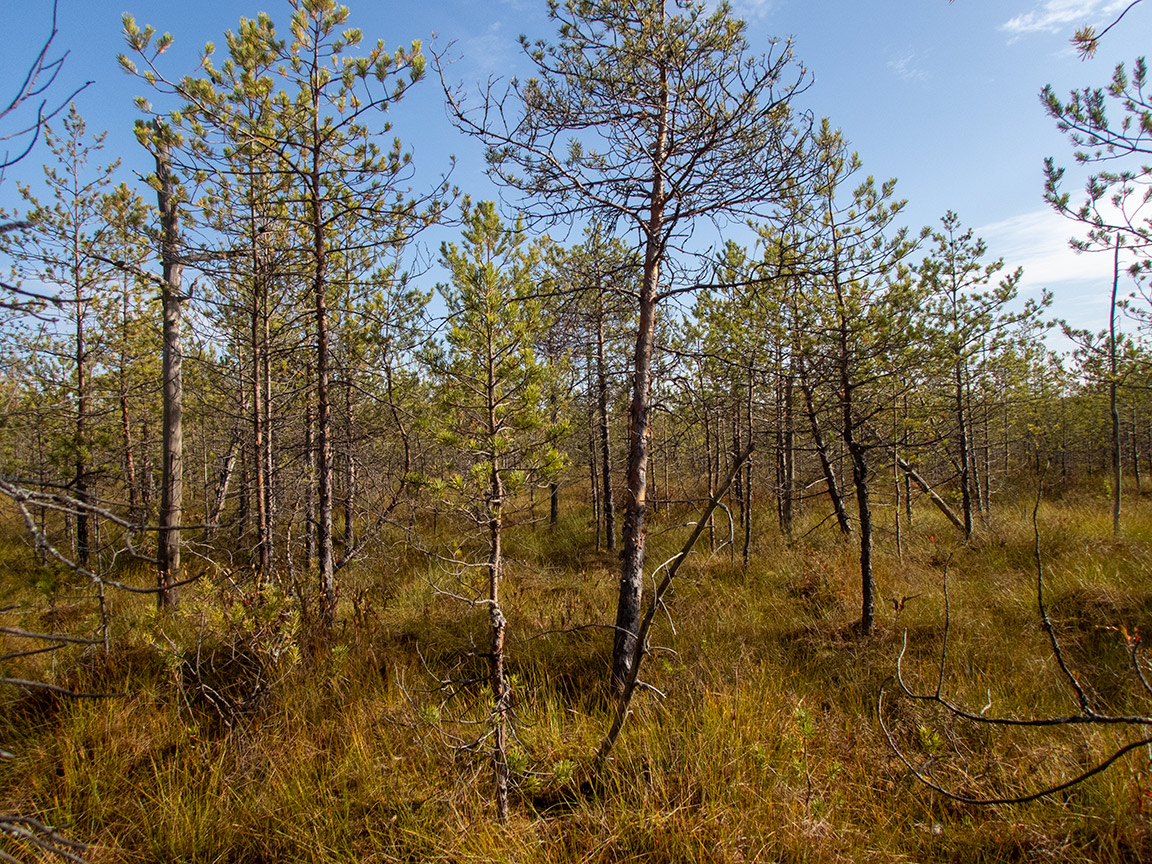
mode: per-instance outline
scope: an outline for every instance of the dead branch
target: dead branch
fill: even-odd
[[[699,538],[704,531],[712,514],[731,485],[737,474],[751,455],[754,445],[750,442],[743,452],[734,462],[726,479],[709,501],[708,505],[680,552],[661,566],[665,568],[664,575],[654,593],[638,631],[628,676],[623,689],[617,700],[612,724],[593,757],[589,771],[590,779],[597,777],[617,740],[627,717],[631,700],[637,687],[641,685],[639,674],[643,658],[651,649],[646,640],[658,610],[663,608],[664,597],[671,585],[680,567],[690,554]]]
[[[897,466],[925,493],[929,496],[935,506],[948,518],[951,523],[961,531],[965,531],[964,523],[949,506],[915,470],[902,458],[896,457]]]
[[[942,646],[939,658],[936,689],[930,693],[917,692],[906,683],[903,674],[903,661],[907,648],[907,630],[897,662],[896,673],[882,684],[877,697],[877,718],[888,745],[909,770],[920,782],[946,797],[967,804],[993,805],[1026,803],[1061,793],[1106,770],[1129,753],[1152,743],[1152,715],[1116,715],[1099,712],[1092,707],[1085,687],[1066,662],[1059,640],[1048,614],[1044,596],[1044,572],[1039,539],[1038,512],[1043,490],[1038,490],[1032,513],[1037,606],[1042,628],[1048,637],[1053,656],[1078,707],[1078,712],[1061,716],[1033,717],[988,716],[991,700],[978,712],[952,701],[943,694],[951,620],[946,565],[944,574],[945,620]],[[957,720],[1001,728],[1042,728],[1084,726],[1110,726],[1131,727],[1140,736],[1112,750],[1105,758],[1072,778],[1038,790],[1017,795],[981,797],[966,795],[948,788],[930,776],[930,764],[916,765],[897,742],[885,714],[885,697],[894,681],[898,695],[917,703],[937,706]],[[1145,693],[1152,696],[1152,690],[1140,664],[1140,643],[1138,634],[1130,635],[1124,630],[1128,642],[1129,658],[1137,679]]]
[[[63,835],[55,828],[45,824],[31,817],[11,815],[0,815],[0,832],[22,841],[36,849],[56,857],[79,864],[88,864],[79,854],[87,848],[84,844],[71,840]],[[21,864],[20,860],[0,849],[0,861],[10,864]]]

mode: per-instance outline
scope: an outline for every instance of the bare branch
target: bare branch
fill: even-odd
[[[930,788],[951,799],[965,803],[993,805],[1026,803],[1057,794],[1072,788],[1107,769],[1128,753],[1152,743],[1152,716],[1102,714],[1091,708],[1085,687],[1067,664],[1060,643],[1048,614],[1043,594],[1044,576],[1039,538],[1038,515],[1041,493],[1039,489],[1033,511],[1034,553],[1037,575],[1037,595],[1038,615],[1061,673],[1076,696],[1079,712],[1065,716],[1027,717],[988,716],[992,695],[978,713],[953,702],[943,695],[951,621],[947,581],[948,567],[944,572],[945,620],[942,649],[939,657],[936,690],[932,693],[918,693],[905,682],[902,663],[908,646],[906,631],[894,674],[881,685],[876,702],[878,722],[889,746],[916,778]],[[917,766],[897,741],[885,712],[885,697],[894,682],[900,695],[914,702],[936,706],[952,717],[963,721],[1003,728],[1049,728],[1079,726],[1111,726],[1130,727],[1138,731],[1140,737],[1114,749],[1099,763],[1069,779],[1032,792],[1015,795],[981,797],[958,792],[933,779],[927,772],[928,766]],[[1139,641],[1129,637],[1130,657],[1137,677],[1146,693],[1152,692],[1138,661]]]

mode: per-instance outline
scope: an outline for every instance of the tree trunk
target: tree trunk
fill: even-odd
[[[614,746],[629,712],[631,699],[639,682],[640,665],[646,651],[647,637],[658,609],[663,608],[663,599],[675,578],[680,567],[691,553],[700,537],[711,513],[728,490],[737,472],[742,468],[743,462],[751,453],[750,448],[742,454],[715,494],[710,498],[704,513],[697,521],[694,530],[678,554],[672,559],[655,591],[637,631],[637,636],[633,643],[634,653],[627,677],[616,696],[616,702],[612,724],[594,755],[589,772],[592,778],[596,777]]]
[[[494,730],[493,761],[495,780],[495,800],[498,820],[504,823],[508,818],[508,801],[509,769],[507,755],[508,688],[505,676],[504,651],[506,620],[499,603],[499,592],[502,562],[501,537],[501,515],[500,502],[502,498],[501,482],[495,460],[493,460],[491,493],[494,503],[489,522],[489,592],[491,639],[490,654],[490,682],[494,703],[493,714]]]
[[[713,495],[715,486],[713,473],[714,465],[711,429],[711,412],[705,405],[704,416],[705,450],[707,486],[707,494],[710,499]],[[709,552],[715,552],[715,536],[714,519],[710,514],[707,526],[709,538]]]
[[[75,350],[74,358],[76,375],[76,409],[74,452],[75,460],[74,495],[79,505],[76,509],[76,551],[78,563],[85,568],[89,565],[90,555],[89,516],[86,507],[89,501],[87,481],[88,433],[87,425],[89,400],[84,319],[84,296],[80,278],[79,239],[75,238],[73,271],[74,279],[74,298],[76,319]]]
[[[851,462],[857,502],[860,537],[861,614],[859,629],[864,635],[871,635],[874,629],[875,609],[875,588],[872,564],[872,527],[869,491],[869,473],[865,446],[856,440],[853,413],[855,387],[851,382],[848,364],[848,337],[843,308],[841,307],[840,354],[839,363],[842,438]]]
[[[597,468],[597,445],[594,401],[592,390],[591,355],[587,357],[588,374],[587,430],[588,462],[591,496],[592,515],[595,528],[595,547],[597,552],[601,551],[602,545],[602,529],[600,515],[600,504],[599,478]]]
[[[608,390],[605,352],[603,291],[602,286],[598,286],[597,351],[597,404],[600,436],[602,492],[601,507],[604,517],[604,524],[607,550],[612,551],[616,550],[616,535],[615,512],[612,478],[610,428],[608,409]]]
[[[859,626],[861,632],[870,636],[874,631],[875,608],[875,584],[872,563],[872,525],[869,492],[869,471],[864,446],[852,439],[850,430],[848,446],[853,468],[853,476],[856,492],[860,530],[860,569],[862,589],[862,608]]]
[[[1131,438],[1131,454],[1136,490],[1139,495],[1142,491],[1142,485],[1137,431],[1136,414],[1135,405],[1131,410],[1131,422],[1130,426]]]
[[[967,419],[970,474],[970,480],[974,509],[974,513],[984,514],[986,510],[982,489],[982,480],[983,476],[977,456],[977,439],[975,413],[972,402],[972,391],[971,374],[966,364],[965,371],[965,412]]]
[[[796,439],[794,397],[794,379],[790,371],[785,381],[784,396],[784,449],[783,526],[786,534],[791,537],[798,512],[799,506],[796,484]]]
[[[1110,370],[1109,391],[1109,403],[1112,427],[1111,460],[1113,486],[1112,495],[1112,518],[1114,535],[1120,535],[1121,489],[1121,455],[1120,422],[1117,398],[1118,376],[1116,330],[1116,304],[1120,271],[1119,256],[1121,234],[1117,232],[1114,247],[1114,277],[1111,295],[1109,339],[1108,345]]]
[[[804,396],[806,409],[810,424],[814,442],[822,469],[825,476],[828,493],[831,499],[841,533],[846,536],[852,534],[852,527],[848,516],[829,452],[816,414],[812,388],[802,369],[799,381]]]
[[[229,487],[236,463],[236,454],[238,439],[234,432],[231,437],[223,465],[216,482],[210,511],[206,515],[206,522],[203,534],[204,543],[210,543],[213,538],[225,505]]]
[[[671,451],[669,446],[668,431],[668,420],[667,417],[662,425],[662,440],[663,444],[662,451],[664,455],[663,469],[664,479],[663,488],[665,499],[664,515],[668,515],[672,496],[670,482],[670,473]]]
[[[633,393],[629,417],[629,454],[626,481],[626,505],[623,535],[622,566],[615,630],[611,683],[613,692],[620,695],[626,682],[633,656],[636,635],[640,621],[645,553],[647,486],[651,369],[655,325],[656,287],[659,266],[655,238],[650,238],[646,255],[645,272],[641,291],[639,323],[634,358]],[[654,206],[653,221],[657,220]]]
[[[494,450],[487,454],[489,466],[488,515],[489,549],[488,571],[491,637],[490,666],[490,683],[493,699],[493,719],[494,727],[493,760],[495,780],[495,801],[498,820],[506,823],[508,816],[508,793],[509,769],[507,757],[508,688],[505,676],[504,655],[506,620],[500,607],[499,592],[502,575],[502,511],[505,492],[501,473],[499,453]],[[494,443],[499,435],[497,378],[495,354],[492,342],[492,329],[489,325],[486,377],[487,438]]]
[[[272,373],[270,330],[270,274],[264,260],[261,284],[261,340],[262,378],[264,390],[262,402],[264,417],[263,421],[264,439],[259,468],[263,475],[266,527],[266,548],[263,556],[269,577],[275,570],[275,534],[276,502],[273,466]]]
[[[775,442],[775,456],[774,463],[776,487],[776,499],[778,522],[781,531],[785,536],[789,536],[789,520],[786,513],[785,495],[785,464],[786,460],[785,451],[784,395],[783,352],[782,347],[777,347],[775,360],[777,373],[775,383],[775,422],[774,426]]]
[[[961,358],[957,358],[954,363],[953,371],[954,377],[954,412],[957,425],[959,459],[959,476],[964,530],[966,538],[970,538],[973,530],[973,510],[969,452],[968,428],[964,400],[964,370]]]
[[[654,168],[651,183],[649,218],[646,224],[644,268],[639,300],[639,316],[634,357],[633,391],[629,415],[629,453],[626,480],[626,508],[623,535],[622,568],[615,628],[611,682],[613,693],[622,694],[632,664],[640,620],[645,556],[646,509],[651,380],[658,283],[663,244],[662,236],[665,200],[663,163],[667,140],[667,122],[669,95],[667,75],[663,72],[656,136],[652,152]]]
[[[741,451],[741,443],[742,431],[741,427],[742,401],[738,391],[733,394],[734,397],[732,403],[730,456],[733,461],[737,458]],[[745,515],[743,483],[743,472],[739,472],[733,482],[731,491],[736,499],[739,527],[743,528],[745,520]]]
[[[134,458],[132,450],[132,432],[129,406],[127,374],[129,361],[127,350],[129,335],[129,276],[125,270],[122,274],[121,325],[118,380],[121,432],[124,440],[123,463],[125,474],[124,479],[129,498],[129,519],[144,525],[146,519],[140,511],[140,497],[138,493]]]
[[[346,408],[344,436],[345,440],[345,476],[344,480],[345,492],[342,504],[343,518],[343,555],[346,559],[355,546],[354,510],[358,481],[354,448],[353,400],[354,394],[352,357],[347,361],[346,378]]]
[[[504,671],[504,647],[506,620],[498,604],[496,594],[498,582],[493,581],[491,591],[490,624],[491,628],[490,682],[495,703],[494,714],[495,729],[494,734],[493,757],[495,780],[495,800],[499,822],[506,822],[508,818],[508,802],[509,768],[507,758],[507,732],[508,694]]]
[[[252,283],[251,330],[252,378],[251,382],[253,441],[253,463],[256,467],[255,474],[255,486],[258,559],[257,584],[261,584],[271,576],[271,541],[269,527],[267,480],[265,465],[265,439],[267,434],[263,379],[264,368],[263,358],[268,346],[261,344],[261,295],[263,288],[264,275],[261,263],[260,239],[255,224],[255,212],[249,211],[250,264],[252,268]]]
[[[236,520],[236,536],[238,545],[242,545],[243,539],[247,533],[251,510],[252,488],[251,478],[252,470],[252,453],[246,443],[241,449],[239,458],[241,463],[240,478],[241,487],[238,495],[239,509]],[[249,393],[249,387],[242,386],[240,414],[242,418],[247,416]]]
[[[743,565],[746,569],[749,563],[752,529],[752,508],[753,492],[752,488],[753,470],[752,458],[748,458],[744,463],[744,476],[743,491],[744,531],[742,554]],[[748,447],[750,451],[753,447],[753,409],[754,387],[752,368],[750,364],[748,371],[746,396],[746,413],[745,422],[747,434]],[[739,460],[741,454],[736,450],[733,454],[733,460]]]
[[[176,606],[178,598],[174,584],[180,580],[180,525],[182,518],[182,477],[183,438],[182,415],[182,345],[181,341],[182,303],[181,287],[183,266],[179,259],[179,236],[178,213],[167,143],[157,140],[155,157],[158,183],[158,205],[161,228],[163,339],[162,369],[163,377],[162,482],[158,543],[159,568],[157,602],[160,609]]]
[[[131,423],[127,395],[122,383],[120,395],[121,425],[121,430],[124,440],[123,465],[125,472],[125,483],[128,492],[130,520],[143,524],[144,520],[140,511],[140,497],[138,493],[134,458],[132,450],[132,442]]]
[[[987,393],[982,401],[983,437],[982,453],[983,457],[983,494],[982,499],[985,513],[990,515],[991,475],[991,436],[989,398]]]
[[[899,469],[897,464],[899,443],[901,438],[900,429],[900,420],[898,408],[899,401],[894,398],[893,405],[892,448],[893,464],[894,502],[894,518],[895,542],[898,559],[903,560],[902,529],[900,507],[901,509],[901,479]]]
[[[668,143],[668,120],[670,93],[667,70],[661,66],[660,94],[655,109],[655,137],[650,148],[652,171],[648,196],[648,216],[643,226],[645,247],[634,360],[633,391],[629,414],[629,451],[626,481],[626,508],[623,533],[622,566],[614,639],[611,686],[617,696],[624,692],[633,664],[641,615],[641,605],[644,574],[649,433],[651,401],[652,362],[661,260],[665,252],[664,217],[668,196],[665,191],[665,162]]]
[[[319,127],[319,90],[314,88],[311,171],[308,181],[312,242],[313,270],[312,285],[316,339],[316,424],[317,428],[316,455],[316,485],[317,489],[316,548],[320,585],[320,618],[325,629],[331,630],[335,623],[337,598],[334,574],[333,535],[333,464],[332,417],[330,390],[330,340],[327,295],[327,248],[326,225],[323,217],[321,175],[321,137]]]
[[[315,560],[316,496],[315,412],[312,393],[308,392],[306,397],[305,416],[305,449],[306,453],[305,470],[305,493],[304,570],[310,574]]]

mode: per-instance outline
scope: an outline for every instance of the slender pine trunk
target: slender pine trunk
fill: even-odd
[[[1118,388],[1118,367],[1116,329],[1116,306],[1120,271],[1119,256],[1121,240],[1121,233],[1117,232],[1114,247],[1114,276],[1111,297],[1109,337],[1108,345],[1110,374],[1109,379],[1109,403],[1112,427],[1111,450],[1111,462],[1113,486],[1112,495],[1112,518],[1114,535],[1120,535],[1121,494],[1121,437],[1117,394]]]
[[[827,444],[826,444],[815,408],[812,387],[801,370],[799,382],[804,396],[806,411],[808,416],[814,443],[825,479],[828,493],[832,503],[841,534],[848,537],[852,532],[852,526],[844,502]]]
[[[1142,492],[1142,484],[1138,443],[1138,436],[1135,405],[1131,409],[1130,438],[1131,456],[1137,495]]]
[[[158,553],[159,565],[157,603],[161,609],[176,606],[178,598],[176,584],[180,579],[180,524],[182,519],[183,469],[182,380],[182,264],[179,259],[179,242],[178,211],[167,143],[157,140],[155,153],[161,238],[163,341],[162,369],[163,383],[162,487],[159,522]]]
[[[601,474],[602,486],[601,509],[603,513],[606,548],[610,551],[616,550],[616,524],[611,461],[611,437],[608,407],[608,389],[607,366],[605,352],[605,318],[603,286],[597,285],[597,332],[596,356],[597,366],[597,404],[600,438]]]

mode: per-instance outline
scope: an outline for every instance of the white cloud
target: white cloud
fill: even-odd
[[[728,0],[735,16],[750,22],[758,22],[764,20],[776,7],[779,0]],[[710,0],[707,4],[708,10],[714,12],[719,0]]]
[[[773,11],[776,5],[776,0],[735,0],[732,5],[734,13],[739,17],[751,21],[763,20]]]
[[[974,233],[986,241],[990,259],[1003,257],[1007,273],[1021,266],[1024,270],[1019,292],[1025,297],[1038,297],[1043,289],[1052,290],[1054,297],[1053,314],[1068,321],[1072,326],[1097,329],[1107,325],[1107,311],[1113,276],[1112,257],[1108,252],[1079,253],[1070,248],[1069,239],[1085,232],[1077,232],[1078,224],[1048,209],[1038,209],[976,228]],[[1134,287],[1130,278],[1122,277],[1121,295],[1126,296]]]
[[[919,62],[925,53],[909,51],[899,56],[886,62],[887,68],[904,81],[919,81],[927,79],[927,73],[919,67]]]
[[[513,64],[519,51],[519,44],[515,35],[508,35],[503,31],[502,22],[493,20],[485,30],[463,40],[461,44],[461,54],[471,66],[485,76],[500,73],[506,73]]]
[[[1124,0],[1053,0],[1046,0],[1038,8],[1011,18],[1000,26],[1001,30],[1018,36],[1027,33],[1046,32],[1053,33],[1070,31],[1073,27],[1089,23],[1088,19],[1095,15],[1106,15],[1118,12],[1127,4]]]
[[[990,257],[1004,257],[1006,269],[1024,268],[1026,282],[1046,287],[1065,282],[1089,279],[1099,279],[1110,283],[1112,270],[1110,255],[1095,253],[1079,253],[1070,248],[1069,240],[1077,234],[1077,224],[1046,208],[1028,212],[977,228],[975,233],[986,240]]]

